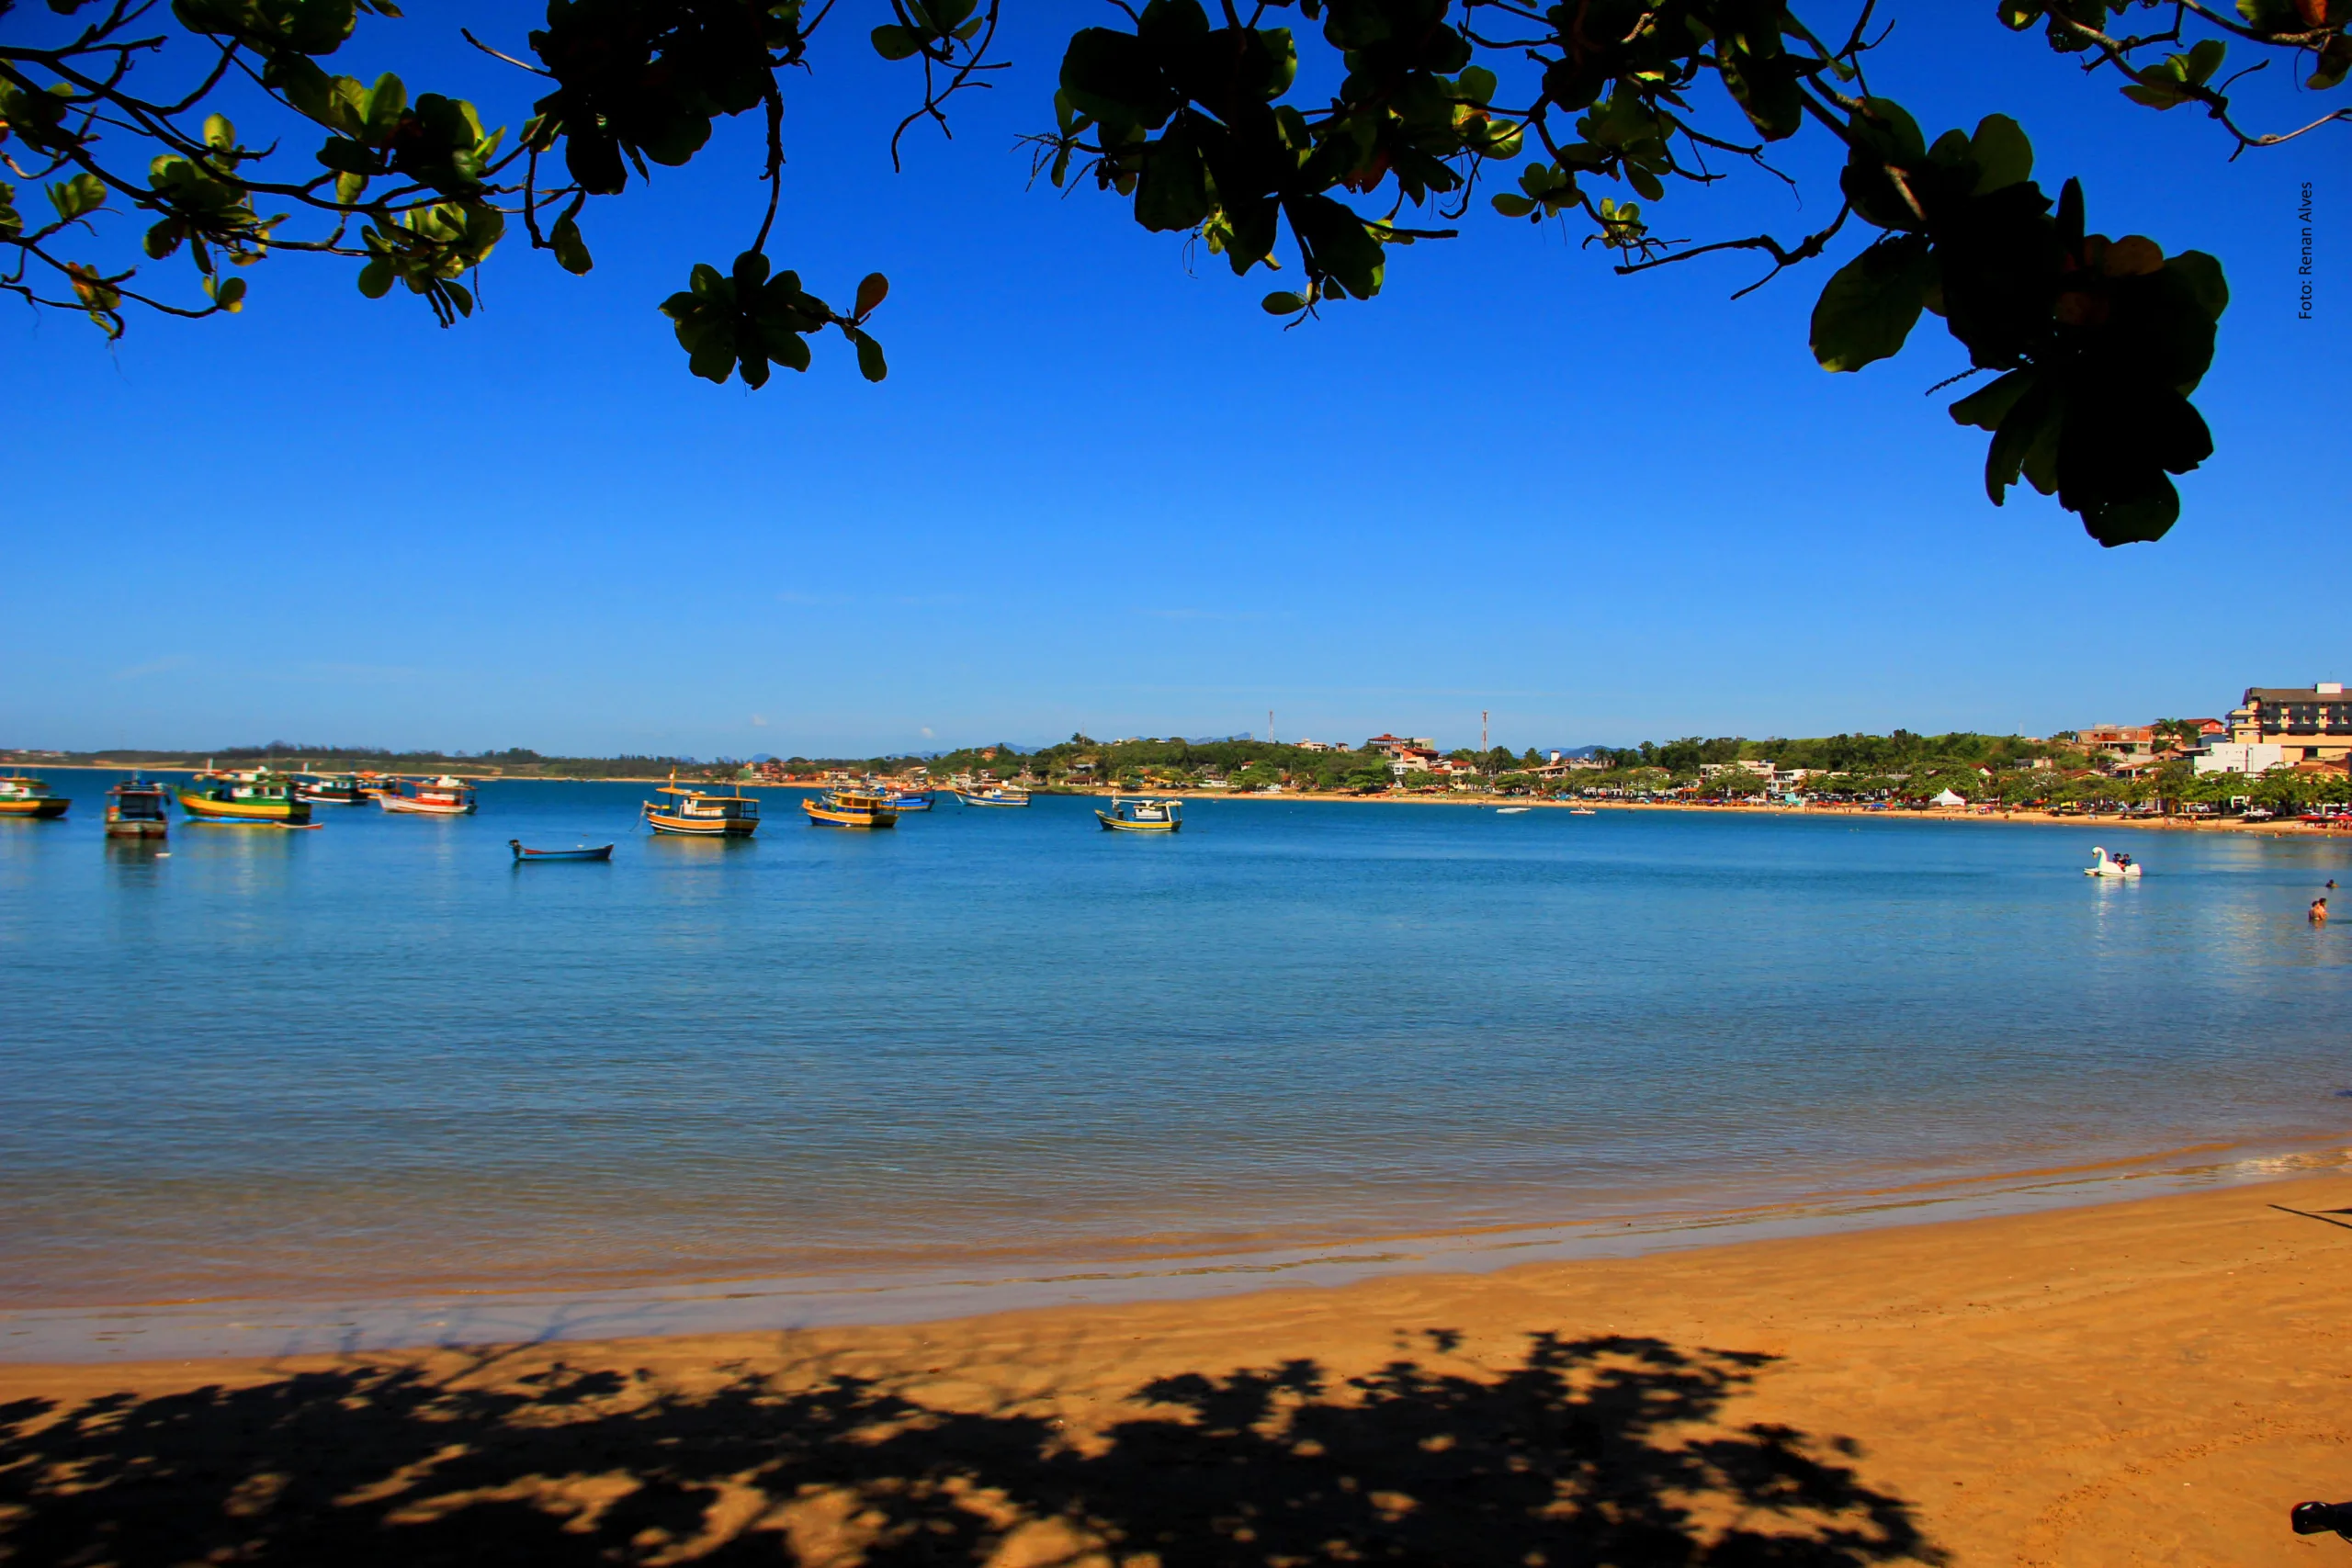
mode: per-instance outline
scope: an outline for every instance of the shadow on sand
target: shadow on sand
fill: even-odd
[[[1499,1372],[1442,1371],[1402,1358],[1366,1376],[1335,1381],[1311,1361],[1160,1379],[1098,1427],[1080,1430],[1045,1415],[923,1401],[906,1384],[807,1362],[778,1372],[724,1368],[710,1388],[684,1389],[643,1372],[558,1363],[527,1372],[487,1353],[456,1371],[380,1357],[245,1387],[0,1405],[0,1562],[28,1565],[295,1564],[933,1563],[1188,1565],[1310,1563],[1844,1565],[1939,1559],[1901,1499],[1860,1482],[1856,1445],[1776,1427],[1724,1425],[1724,1409],[1769,1357],[1675,1348],[1654,1339],[1537,1337],[1522,1360]],[[1456,1338],[1442,1329],[1426,1337],[1440,1359]]]

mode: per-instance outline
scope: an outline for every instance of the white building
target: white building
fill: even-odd
[[[2256,774],[2288,765],[2283,745],[2275,743],[2216,741],[2192,757],[2195,773],[2227,773]]]

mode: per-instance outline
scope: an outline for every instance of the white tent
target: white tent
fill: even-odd
[[[1947,788],[1932,798],[1930,804],[1939,807],[1961,807],[1967,805],[1966,798],[1951,789]]]

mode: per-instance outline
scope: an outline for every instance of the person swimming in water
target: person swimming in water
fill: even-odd
[[[2312,924],[2325,924],[2328,919],[2327,899],[2323,897],[2313,900],[2310,908],[2309,918]]]

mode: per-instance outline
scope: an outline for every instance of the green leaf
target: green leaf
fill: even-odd
[[[364,102],[363,125],[368,140],[380,146],[390,140],[407,106],[407,97],[403,83],[395,73],[384,73],[366,94]]]
[[[2165,265],[2165,270],[2179,278],[2199,309],[2211,321],[2218,321],[2229,304],[2229,290],[2222,266],[2217,258],[2207,253],[2191,250],[2168,258]]]
[[[1491,101],[1498,84],[1494,73],[1483,67],[1470,66],[1461,72],[1456,81],[1456,96],[1460,101],[1484,106]]]
[[[1956,423],[1991,432],[1996,431],[2017,401],[2038,383],[2041,372],[2031,367],[2012,371],[1975,392],[1952,403],[1948,412]]]
[[[1325,197],[1304,197],[1285,205],[1295,232],[1311,255],[1314,267],[1324,275],[1334,291],[1366,300],[1380,292],[1385,270],[1385,253],[1380,242],[1370,233],[1361,217],[1341,203]]]
[[[1308,301],[1305,296],[1295,292],[1277,291],[1267,294],[1261,301],[1261,307],[1267,313],[1280,316],[1294,315],[1307,309]]]
[[[203,127],[204,141],[209,148],[219,152],[229,152],[236,146],[234,125],[224,116],[217,113],[208,117]]]
[[[876,340],[861,331],[851,328],[850,334],[855,345],[860,372],[867,381],[877,383],[887,378],[888,369],[883,351]]]
[[[393,267],[389,258],[379,255],[364,265],[359,273],[357,282],[359,291],[368,299],[381,299],[388,293],[394,280]]]
[[[1135,199],[1135,218],[1144,229],[1158,231],[1184,231],[1197,227],[1215,209],[1208,191],[1207,170],[1185,118],[1182,118],[1148,147]]]
[[[335,182],[335,196],[338,202],[345,206],[356,205],[364,196],[369,181],[367,175],[349,173],[339,173]]]
[[[1892,235],[1872,244],[1838,271],[1827,283],[1812,315],[1811,342],[1818,364],[1831,372],[1850,372],[1899,352],[1920,314],[1924,295],[1934,276],[1925,236]]]
[[[575,276],[584,275],[593,269],[593,259],[575,220],[568,215],[559,219],[550,234],[550,244],[560,267]]]
[[[899,24],[885,24],[873,28],[870,34],[871,42],[877,54],[886,60],[896,61],[907,59],[916,54],[922,47],[921,37],[911,28]]]
[[[2186,77],[2189,82],[2201,85],[2210,80],[2223,62],[2226,55],[2226,44],[2221,39],[2209,38],[2195,44],[2185,58]]]
[[[2147,492],[2125,501],[2110,502],[2086,513],[2083,517],[2085,530],[2105,548],[2135,542],[2153,542],[2162,537],[2178,519],[2180,507],[2177,491],[2168,479],[2158,476]]]
[[[722,385],[733,372],[737,360],[733,339],[729,337],[707,339],[689,352],[689,368],[693,375]]]
[[[84,172],[47,187],[48,197],[62,221],[71,221],[104,206],[107,197],[107,187],[96,175]]]
[[[2030,176],[2034,155],[2030,141],[2017,121],[2007,116],[1996,114],[1983,118],[1970,141],[1970,153],[1980,172],[1973,194],[1981,196],[2021,183]]]
[[[1155,130],[1164,124],[1180,101],[1162,78],[1158,66],[1136,36],[1100,28],[1082,29],[1072,37],[1064,55],[1059,85],[1073,107],[1114,130],[1136,125]]]
[[[1664,187],[1661,181],[1648,170],[1629,163],[1626,167],[1626,178],[1637,193],[1645,198],[1653,201],[1664,198]]]
[[[1886,162],[1905,164],[1915,164],[1926,156],[1926,141],[1915,120],[1898,103],[1880,97],[1864,97],[1861,101],[1862,110],[1852,118],[1852,129],[1859,140],[1869,145],[1873,152]]]
[[[246,279],[232,276],[221,280],[216,285],[210,277],[205,280],[206,290],[212,295],[217,305],[225,311],[234,313],[241,311],[247,288]]]
[[[1492,208],[1501,215],[1511,218],[1527,217],[1534,212],[1537,203],[1530,198],[1516,194],[1505,192],[1495,195],[1491,199]]]
[[[2036,373],[2024,372],[2032,378],[2012,393],[1996,428],[1986,458],[1985,483],[1988,498],[1997,506],[2005,504],[2007,490],[2016,483],[2033,449],[2039,446],[2053,452],[2064,407]],[[1987,393],[1999,389],[2003,383],[1996,383]]]

